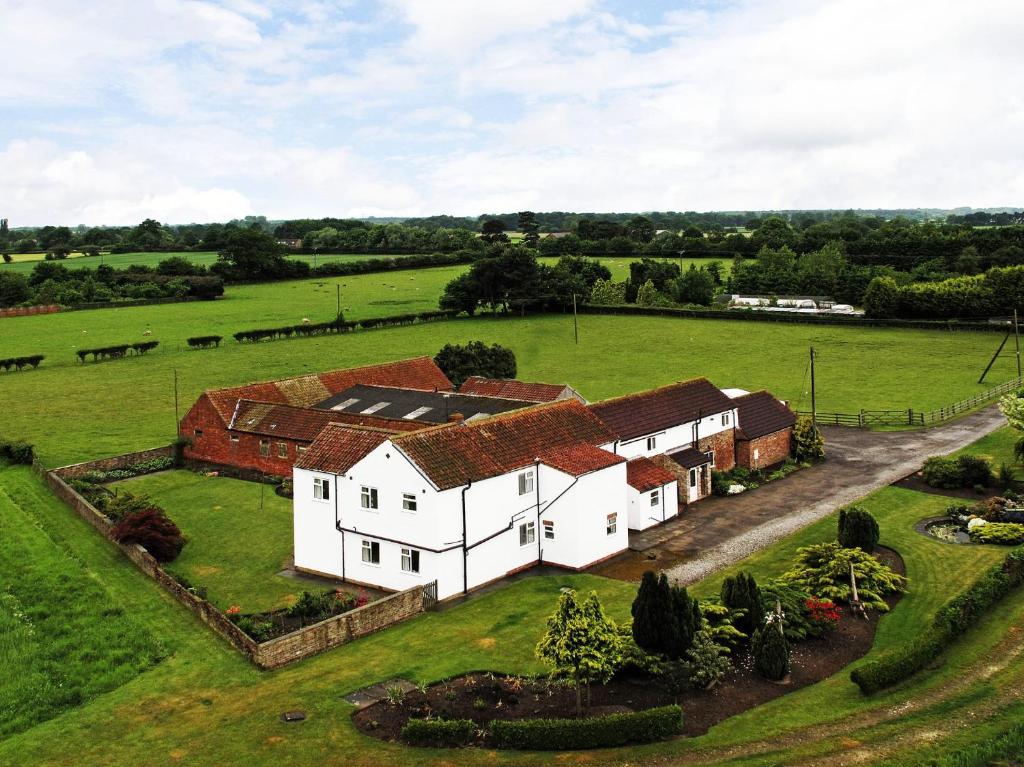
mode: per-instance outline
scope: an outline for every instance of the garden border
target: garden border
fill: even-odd
[[[116,542],[110,534],[114,523],[65,481],[92,471],[108,471],[155,458],[175,456],[175,445],[160,447],[66,466],[50,470],[33,458],[32,468],[47,484],[57,497],[121,551],[137,568],[155,581],[195,616],[261,669],[276,669],[394,625],[424,612],[433,605],[432,594],[436,592],[436,582],[416,586],[265,642],[257,643],[211,603],[188,590],[160,566],[156,559],[140,545]]]

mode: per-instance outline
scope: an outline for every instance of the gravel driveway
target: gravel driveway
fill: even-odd
[[[785,479],[740,496],[728,498],[714,497],[698,502],[681,517],[649,530],[630,534],[630,552],[593,569],[594,573],[636,581],[645,569],[664,570],[674,582],[686,585],[729,565],[856,500],[918,470],[926,457],[958,450],[1007,423],[994,404],[947,425],[913,431],[879,432],[839,427],[823,427],[828,459],[822,464],[798,472]]]

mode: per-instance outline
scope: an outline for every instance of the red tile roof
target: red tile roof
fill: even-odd
[[[351,413],[320,410],[277,404],[240,400],[230,424],[233,431],[274,436],[300,441],[312,442],[328,424],[335,423],[376,427],[395,433],[413,431],[424,427],[423,422],[390,419]]]
[[[590,405],[591,410],[622,440],[628,440],[694,421],[701,417],[729,411],[735,407],[734,402],[704,377],[595,403]]]
[[[320,434],[309,449],[296,461],[295,468],[339,474],[344,474],[376,448],[392,436],[391,432],[364,427],[356,427],[330,423]]]
[[[627,466],[627,483],[639,492],[645,492],[671,483],[676,481],[676,476],[647,457],[639,457],[628,461]]]
[[[625,462],[625,458],[587,443],[580,443],[554,449],[546,452],[540,456],[541,463],[573,476],[580,476]]]
[[[759,391],[735,398],[733,401],[738,410],[738,425],[737,438],[748,440],[774,433],[792,427],[797,419],[795,413],[768,391]]]
[[[448,489],[496,476],[527,466],[543,455],[558,449],[581,444],[598,445],[614,441],[615,435],[581,403],[573,399],[538,405],[467,424],[447,424],[396,437],[394,443],[440,490]]]
[[[268,403],[285,404],[301,407],[308,407],[346,389],[359,384],[385,386],[430,391],[449,391],[453,388],[451,383],[430,357],[420,357],[400,361],[313,374],[216,390],[207,391],[206,395],[219,413],[225,424],[229,423],[238,400],[242,399]]]
[[[465,380],[459,388],[460,393],[494,397],[541,403],[554,401],[560,398],[569,386],[564,385],[526,382],[512,379],[497,379],[478,376],[471,376]]]

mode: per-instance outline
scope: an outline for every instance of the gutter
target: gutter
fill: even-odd
[[[463,556],[463,594],[468,595],[468,562],[467,531],[466,493],[472,486],[471,478],[461,490],[462,539],[461,545]]]

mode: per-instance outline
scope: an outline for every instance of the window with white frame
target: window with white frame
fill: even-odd
[[[652,437],[647,437],[646,442],[646,450],[652,450],[656,449],[657,440],[656,436],[650,436]]]
[[[544,538],[550,540],[555,540],[555,525],[554,521],[548,520],[543,520],[543,526]]]
[[[529,521],[520,525],[519,530],[519,538],[521,546],[525,546],[535,542],[535,521]]]
[[[317,500],[330,500],[330,480],[327,478],[315,477],[313,481],[313,497]]]
[[[231,435],[230,438],[230,442],[234,444],[239,444],[240,440],[239,436],[235,435]]]
[[[418,504],[416,495],[411,493],[403,493],[402,507],[404,511],[413,512],[417,511]]]
[[[288,457],[288,448],[287,443],[281,441],[278,445],[278,456],[283,459]]]
[[[731,413],[724,413],[722,416],[722,425],[725,426],[731,425],[730,424]]]
[[[380,543],[363,539],[362,542],[362,562],[370,564],[380,564]]]
[[[606,522],[606,535],[614,535],[617,531],[617,513],[612,513],[607,515]]]
[[[262,457],[269,457],[270,451],[270,440],[261,440],[259,444],[259,452]]]
[[[401,550],[401,569],[406,572],[415,573],[420,573],[420,550],[404,547]]]
[[[660,489],[654,489],[650,494],[650,504],[653,508],[660,504]]]
[[[714,465],[715,461],[715,455],[714,451],[706,451],[703,455],[710,464]]]
[[[697,487],[697,481],[698,473],[696,468],[691,468],[689,471],[689,485],[692,489]]]
[[[361,508],[368,509],[374,510],[378,509],[378,492],[376,488],[361,486]]]
[[[305,454],[309,447],[301,445],[298,445],[296,448],[297,455],[301,455]]]
[[[534,491],[534,470],[530,470],[520,473],[518,476],[518,481],[519,495],[525,495]]]

